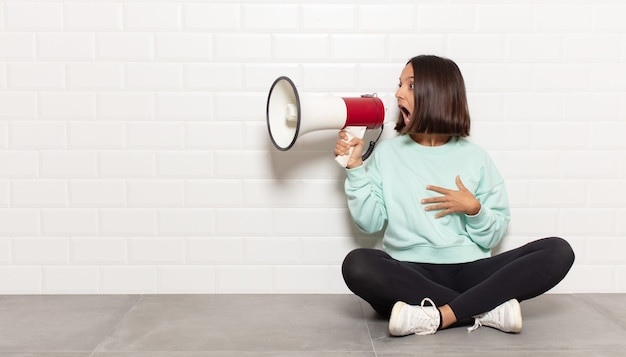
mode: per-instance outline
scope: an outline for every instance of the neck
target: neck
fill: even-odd
[[[450,140],[451,136],[442,134],[423,134],[419,133],[417,134],[411,134],[411,138],[417,143],[424,146],[440,146],[446,144]]]

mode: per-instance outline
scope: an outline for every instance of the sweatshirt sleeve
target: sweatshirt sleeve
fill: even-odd
[[[490,249],[497,245],[504,236],[506,232],[510,218],[510,212],[508,204],[508,198],[504,182],[500,178],[500,182],[486,192],[480,192],[476,194],[476,198],[481,204],[481,209],[476,215],[470,216],[466,215],[466,228],[470,238],[475,243],[485,249]]]
[[[382,230],[387,220],[387,211],[382,196],[382,189],[380,177],[377,173],[377,168],[375,162],[370,162],[367,168],[363,165],[352,169],[346,169],[347,177],[345,183],[345,190],[347,197],[348,208],[355,223],[360,230],[369,234],[378,232]]]

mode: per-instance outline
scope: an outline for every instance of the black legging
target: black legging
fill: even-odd
[[[466,263],[454,264],[429,264],[398,261],[379,249],[359,248],[349,253],[343,262],[342,271],[345,282],[352,291],[366,301],[379,313],[388,317],[395,302],[402,301],[412,305],[420,304],[423,298],[430,298],[438,306],[449,305],[459,321],[491,310],[502,303],[513,298],[522,301],[535,297],[549,290],[563,279],[574,262],[574,253],[568,242],[558,237],[552,237],[534,241],[516,249],[499,254],[492,257]]]

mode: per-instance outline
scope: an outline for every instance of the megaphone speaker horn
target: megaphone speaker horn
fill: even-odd
[[[274,81],[269,91],[266,110],[266,117],[269,134],[272,142],[276,148],[282,151],[289,150],[295,143],[299,137],[307,133],[318,130],[338,129],[346,129],[350,139],[355,136],[362,138],[366,129],[380,128],[383,124],[385,116],[385,109],[382,101],[374,95],[365,95],[360,97],[346,98],[330,96],[314,96],[300,95],[293,81],[289,77],[281,76]],[[342,165],[344,160],[347,162],[349,155],[337,158]]]

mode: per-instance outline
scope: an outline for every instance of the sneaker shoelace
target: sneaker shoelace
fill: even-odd
[[[495,309],[486,313],[476,316],[475,319],[474,325],[471,327],[467,328],[468,333],[472,332],[484,325],[481,322],[482,319],[490,319],[496,321],[498,320],[499,316],[493,316],[495,315],[499,315],[498,313],[500,309]]]
[[[433,301],[429,298],[424,298],[421,303],[419,307],[422,311],[426,318],[422,317],[421,314],[413,314],[414,321],[416,326],[421,326],[425,325],[428,326],[429,330],[417,332],[414,334],[419,335],[423,335],[432,334],[436,332],[438,328],[439,313],[436,308],[436,306]],[[428,302],[432,307],[432,309],[427,309],[425,305]],[[423,320],[426,321],[426,324],[419,323],[419,320]]]

